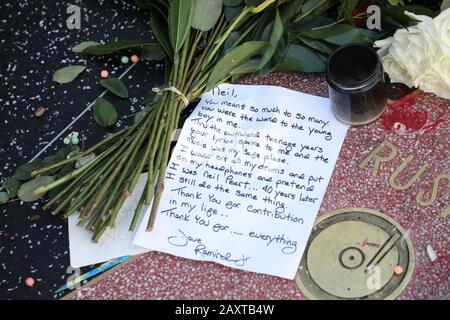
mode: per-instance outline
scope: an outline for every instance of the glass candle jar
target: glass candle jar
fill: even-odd
[[[382,113],[386,106],[386,97],[382,64],[375,50],[368,46],[360,44],[350,44],[336,49],[327,60],[326,73],[329,91],[329,96],[333,112],[337,119],[342,122],[351,125],[361,125],[369,123],[377,119]]]

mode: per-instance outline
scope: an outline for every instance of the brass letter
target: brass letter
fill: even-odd
[[[377,147],[373,150],[371,154],[362,161],[359,166],[361,169],[365,167],[370,161],[375,160],[374,166],[372,170],[372,175],[375,176],[377,175],[381,162],[386,162],[390,161],[396,157],[397,153],[397,148],[392,143],[387,140],[385,140]],[[385,147],[386,147],[392,151],[388,154],[388,155],[384,157],[377,154]]]
[[[411,161],[413,159],[413,155],[409,155],[408,157],[404,159],[402,163],[399,166],[392,174],[390,177],[389,182],[392,187],[397,190],[405,190],[411,186],[428,168],[428,164],[424,164],[414,175],[414,176],[407,181],[403,186],[397,184],[395,181],[397,177]]]
[[[435,178],[434,182],[430,199],[428,201],[423,199],[425,192],[424,190],[420,190],[417,194],[416,197],[416,201],[419,205],[424,206],[428,206],[432,204],[433,204],[437,197],[439,188],[440,181],[444,179],[447,179],[447,187],[450,187],[450,175],[448,174],[440,174]],[[446,218],[450,212],[450,204],[441,214],[442,218]]]

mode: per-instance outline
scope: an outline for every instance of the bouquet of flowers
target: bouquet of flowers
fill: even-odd
[[[416,87],[426,92],[431,92],[446,99],[450,99],[450,7],[440,13],[437,17],[433,18],[423,15],[418,15],[408,12],[405,13],[414,20],[420,21],[418,24],[407,29],[398,29],[392,37],[381,40],[375,42],[375,46],[379,48],[378,53],[381,57],[384,69],[389,75],[392,82],[397,82],[402,83],[410,87]]]
[[[91,40],[78,44],[72,51],[99,56],[112,54],[121,50],[134,47],[144,47],[141,55],[151,59],[164,58],[166,70],[166,84],[152,90],[153,97],[145,99],[146,108],[137,114],[131,126],[109,135],[103,140],[83,151],[66,148],[51,156],[28,163],[19,167],[13,177],[6,178],[2,186],[6,191],[0,193],[0,204],[16,197],[23,201],[34,201],[50,191],[51,199],[44,207],[52,209],[52,213],[68,216],[80,211],[78,225],[93,232],[93,242],[98,241],[107,228],[114,226],[118,214],[125,201],[134,189],[142,172],[147,175],[146,185],[131,221],[130,230],[134,229],[144,206],[148,206],[154,198],[147,230],[152,230],[153,224],[164,186],[164,181],[173,133],[179,125],[182,112],[190,102],[200,98],[203,93],[226,81],[234,81],[244,74],[263,75],[275,71],[287,71],[318,72],[323,71],[327,57],[335,48],[348,43],[365,43],[371,46],[383,33],[355,27],[354,13],[359,1],[346,0],[137,0],[139,4],[150,12],[150,25],[156,40],[129,40],[100,44]],[[114,109],[103,99],[99,99],[94,107],[94,118],[104,126],[113,125],[117,116]],[[108,79],[99,83],[118,96],[126,98],[128,93],[119,79]],[[54,79],[62,83],[68,82],[84,70],[84,66],[56,72]],[[394,14],[390,8],[392,17],[408,18],[401,12]]]

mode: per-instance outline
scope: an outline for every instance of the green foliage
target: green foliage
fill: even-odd
[[[169,10],[168,23],[170,39],[171,43],[174,53],[178,53],[181,48],[185,42],[189,34],[192,23],[193,18],[195,11],[195,0],[172,0]]]
[[[22,185],[18,191],[18,195],[19,199],[25,202],[32,202],[38,200],[41,196],[34,195],[34,191],[43,186],[45,186],[51,183],[55,180],[55,176],[38,176],[34,178],[34,179],[27,182]]]
[[[113,104],[107,100],[103,98],[98,98],[95,103],[92,109],[93,116],[95,120],[100,126],[105,128],[115,124],[117,121],[118,115],[116,110]]]
[[[86,66],[67,66],[69,67],[64,67],[56,71],[53,76],[53,81],[63,84],[69,83],[76,79],[80,73],[81,74],[86,68]]]
[[[155,41],[151,40],[124,40],[120,41],[111,42],[106,44],[101,44],[89,46],[84,49],[82,53],[98,56],[108,55],[124,49],[153,45],[156,45]]]
[[[100,80],[100,85],[115,95],[122,98],[128,98],[129,96],[128,90],[121,80],[117,78],[107,78],[109,79],[104,79]]]

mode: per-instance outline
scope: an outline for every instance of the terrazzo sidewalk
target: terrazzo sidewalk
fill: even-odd
[[[450,191],[442,179],[436,201],[428,207],[419,206],[416,202],[416,195],[419,190],[425,190],[424,198],[429,200],[435,177],[441,174],[449,174],[450,154],[450,102],[431,94],[421,93],[414,104],[410,106],[411,116],[428,114],[430,121],[438,121],[433,129],[422,134],[403,135],[387,130],[383,124],[392,110],[387,109],[382,117],[370,125],[349,129],[332,177],[319,212],[319,216],[336,209],[351,207],[363,207],[381,211],[397,221],[409,234],[415,250],[415,266],[411,280],[397,299],[446,299],[450,298],[449,245],[449,221],[441,215],[449,203]],[[193,261],[157,252],[152,252],[142,255],[104,275],[66,298],[73,299],[305,299],[294,281],[232,269],[213,263]],[[276,74],[258,79],[244,78],[241,83],[275,85],[321,96],[327,96],[327,89],[324,76],[320,74]],[[398,155],[391,161],[381,165],[377,176],[372,176],[372,167],[359,168],[361,161],[386,139],[398,148]],[[408,155],[415,156],[397,179],[398,185],[405,182],[426,163],[430,166],[407,190],[399,191],[391,187],[388,178]],[[438,258],[432,262],[426,252],[427,245],[431,245]]]

